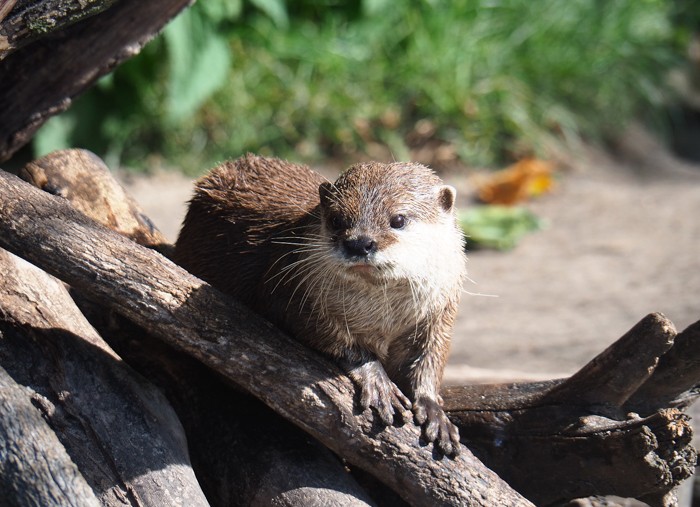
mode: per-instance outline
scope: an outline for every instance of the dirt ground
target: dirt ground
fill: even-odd
[[[632,132],[620,142],[619,151],[624,161],[590,149],[568,160],[572,168],[560,177],[555,192],[528,204],[529,208],[549,224],[545,230],[529,235],[510,252],[474,251],[469,253],[469,273],[475,284],[469,283],[462,301],[445,381],[451,383],[478,380],[542,379],[570,375],[650,312],[663,312],[680,330],[700,318],[700,167],[676,159],[642,132]],[[168,239],[174,240],[191,191],[191,181],[177,174],[166,173],[150,178],[126,178],[124,183]],[[468,206],[472,189],[467,179],[449,179],[460,190],[462,206]]]

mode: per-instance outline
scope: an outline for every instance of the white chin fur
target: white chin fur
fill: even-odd
[[[465,275],[465,256],[463,252],[463,240],[460,233],[445,216],[444,222],[435,224],[416,222],[411,223],[409,227],[396,233],[400,240],[376,254],[376,264],[387,278],[420,280],[421,290],[427,292],[426,296],[431,297],[448,287],[461,284]]]
[[[353,270],[353,266],[366,264],[365,262],[348,260],[344,255],[336,250],[330,258],[330,270],[347,279],[361,279],[368,283],[378,283],[395,282],[400,285],[409,278],[413,283],[413,288],[421,300],[438,303],[447,292],[448,287],[461,287],[466,273],[466,259],[463,249],[463,239],[461,233],[453,223],[453,217],[443,216],[439,223],[412,222],[407,228],[395,232],[399,240],[394,244],[373,254],[366,263],[377,270]]]

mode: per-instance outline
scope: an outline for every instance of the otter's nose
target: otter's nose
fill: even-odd
[[[358,256],[365,257],[376,251],[377,247],[376,242],[371,237],[365,236],[360,236],[355,239],[349,239],[343,240],[343,245],[345,252],[351,256]]]

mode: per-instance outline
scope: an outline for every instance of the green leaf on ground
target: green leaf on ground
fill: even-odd
[[[543,221],[530,211],[521,207],[488,205],[486,206],[478,206],[458,212],[458,221],[466,236],[468,245],[503,250],[513,249],[521,238],[526,234],[539,230],[544,227]]]

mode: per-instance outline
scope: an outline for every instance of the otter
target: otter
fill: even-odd
[[[276,159],[249,155],[224,163],[197,181],[175,248],[174,260],[218,289],[233,296],[305,344],[335,359],[360,388],[360,407],[371,410],[383,425],[392,425],[396,417],[402,424],[413,419],[422,427],[423,438],[447,456],[459,453],[459,433],[442,410],[439,389],[466,270],[463,236],[454,216],[455,188],[444,184],[428,167],[415,163],[362,163],[351,166],[333,184],[308,167]]]

